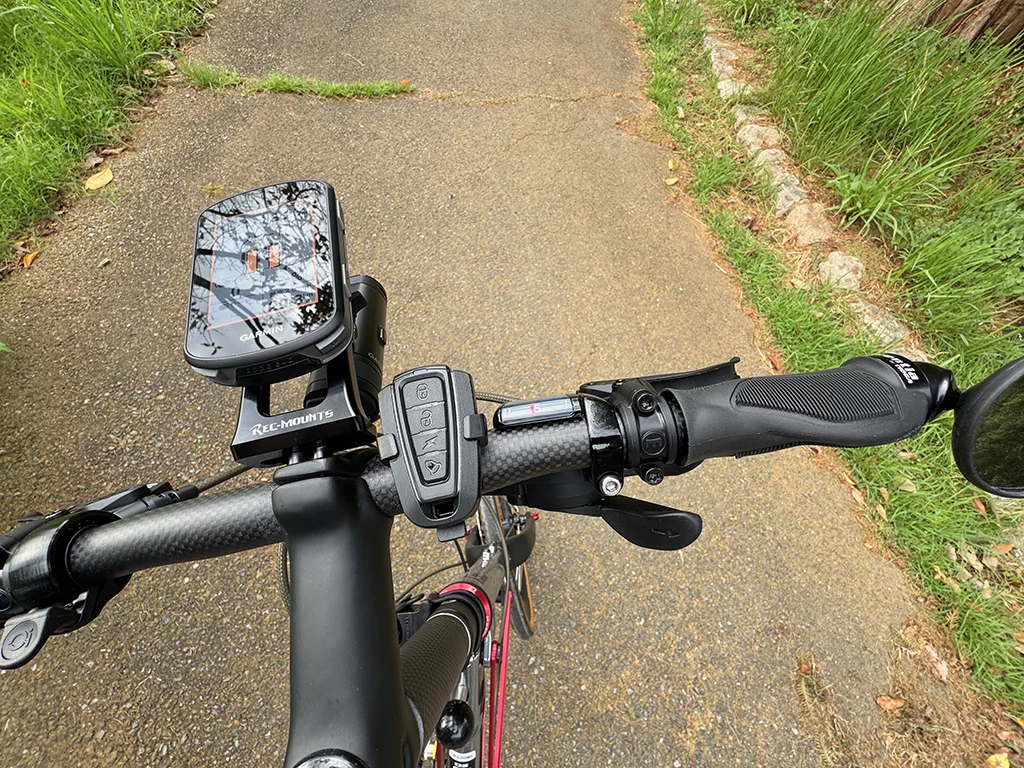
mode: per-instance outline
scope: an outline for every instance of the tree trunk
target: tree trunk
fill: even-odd
[[[986,32],[992,32],[999,43],[1009,43],[1024,30],[1024,0],[905,0],[897,4],[895,11],[897,16],[942,28],[950,35],[973,42]]]

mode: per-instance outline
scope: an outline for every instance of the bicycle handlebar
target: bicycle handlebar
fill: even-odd
[[[668,389],[662,392],[663,401],[674,400],[683,417],[671,419],[682,447],[676,462],[681,468],[712,457],[753,455],[801,444],[864,446],[892,442],[914,433],[930,418],[949,405],[956,392],[948,371],[925,363],[902,369],[903,359],[888,355],[884,358],[855,358],[837,369],[813,373],[740,379],[692,390]],[[183,502],[82,531],[73,541],[68,554],[68,571],[75,581],[85,586],[153,567],[223,555],[280,542],[285,538],[271,505],[272,482]],[[559,471],[591,468],[591,439],[586,422],[578,419],[494,430],[481,452],[481,487],[485,493]],[[378,508],[391,517],[402,512],[390,469],[373,458],[362,475]]]
[[[154,567],[226,555],[284,541],[284,533],[273,511],[271,495],[276,486],[269,482],[182,502],[82,531],[71,544],[67,558],[68,572],[77,583],[86,586]],[[590,441],[585,423],[578,421],[527,426],[493,433],[482,453],[482,489],[487,492],[535,477],[569,469],[582,469],[590,466]],[[374,458],[362,475],[379,509],[393,518],[402,512],[390,470]]]

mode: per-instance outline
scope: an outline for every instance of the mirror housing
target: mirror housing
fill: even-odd
[[[977,487],[997,495],[1014,498],[1024,498],[1024,357],[1004,366],[981,382],[963,393],[956,407],[952,443],[954,457],[961,472]],[[984,465],[979,467],[977,452],[979,433],[991,433],[991,429],[985,422],[995,407],[997,418],[1011,416],[1014,420],[1005,426],[1009,431],[1002,445],[1018,448],[1022,457],[1019,471],[1011,476],[1001,475],[1002,468],[992,469]],[[1007,485],[997,484],[1003,476],[1012,478],[1013,482]],[[1018,398],[1021,403],[1020,407],[1014,407]],[[1013,403],[1003,397],[1013,397]]]

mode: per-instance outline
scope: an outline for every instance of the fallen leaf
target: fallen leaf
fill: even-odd
[[[38,251],[34,251],[27,254],[23,257],[22,262],[25,268],[29,268],[38,255]]]
[[[959,594],[962,592],[962,587],[952,578],[944,574],[940,568],[936,565],[932,565],[936,573],[934,578],[941,581],[956,593]]]
[[[991,599],[993,596],[993,592],[989,581],[985,579],[983,586],[981,590],[981,594],[983,599]]]
[[[666,185],[673,186],[677,184],[679,180],[678,177],[672,177],[664,180]]]
[[[1006,543],[1000,543],[993,546],[993,552],[999,555],[1003,555],[1007,554],[1014,548],[1014,544],[1008,542]]]
[[[167,72],[172,72],[176,71],[176,66],[172,60],[168,59],[160,59],[157,63],[161,65]]]
[[[950,558],[954,562],[958,560],[955,548],[951,545],[947,545],[947,552]]]
[[[912,460],[917,458],[917,454],[912,452],[906,451],[898,451],[898,457],[900,460],[907,461]]]
[[[912,493],[916,492],[916,486],[910,479],[904,478],[899,487],[900,490],[905,492]]]
[[[1024,643],[1024,632],[1018,632],[1013,636],[1016,641],[1020,643]]]
[[[914,638],[917,634],[919,630],[916,625],[911,625],[906,628],[902,633],[908,638]]]
[[[806,676],[811,675],[812,669],[810,665],[806,663],[801,663],[799,669],[800,674]]]
[[[208,183],[202,187],[202,192],[206,197],[211,198],[221,195],[225,190],[224,185],[215,183]]]
[[[108,156],[117,155],[121,153],[125,150],[125,147],[107,147],[99,149],[100,155]]]
[[[888,502],[890,498],[890,494],[885,487],[880,487],[880,493],[884,501]]]
[[[36,226],[36,231],[43,236],[47,236],[57,231],[57,221],[52,218],[46,218],[39,221]]]
[[[404,79],[399,81],[399,85],[402,86],[406,86],[410,85],[410,81]]]
[[[675,171],[679,166],[679,161],[673,158],[668,161],[668,169],[671,171]]]
[[[901,708],[906,705],[903,699],[883,695],[876,698],[876,702],[880,708],[886,711],[892,711]]]
[[[1010,768],[1010,763],[1007,754],[1003,753],[997,753],[989,757],[984,764],[984,768]]]
[[[880,504],[875,507],[875,511],[885,520],[888,521],[888,519],[885,508]]]
[[[113,177],[112,171],[108,168],[105,168],[100,171],[92,175],[83,183],[86,190],[94,191],[104,187],[112,181]]]
[[[849,476],[845,474],[843,475],[844,481],[850,486],[854,488],[856,484],[854,480]]]
[[[103,162],[103,156],[95,152],[89,152],[82,164],[82,170],[90,170]]]
[[[859,505],[863,506],[865,502],[864,494],[857,488],[851,488],[851,494],[854,499]]]
[[[1008,741],[1012,738],[1013,734],[1012,732],[1007,730],[1008,731],[1002,731],[997,734],[1000,739],[1004,741]]]
[[[961,545],[959,548],[959,553],[962,559],[979,573],[984,567],[972,548],[968,545]]]
[[[752,231],[756,234],[759,234],[761,230],[757,217],[749,215],[742,218],[742,224]]]
[[[980,498],[974,497],[972,500],[972,506],[977,510],[983,515],[987,517],[987,511],[983,502]]]
[[[681,106],[677,106],[677,115],[679,119],[683,119],[685,114],[683,109]]]
[[[1012,720],[1024,731],[1024,719],[1010,713],[1006,713],[1008,717]]]
[[[933,671],[942,682],[948,682],[949,668],[947,662],[941,659],[934,647],[927,643],[923,643],[922,647],[927,656]]]
[[[972,577],[969,571],[962,567],[959,567],[955,575],[957,580],[963,582],[969,581]]]
[[[983,565],[993,571],[998,569],[999,563],[998,558],[992,554],[986,553],[981,558]]]

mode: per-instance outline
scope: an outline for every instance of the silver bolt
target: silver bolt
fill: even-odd
[[[623,485],[622,480],[612,474],[605,474],[600,480],[599,486],[602,494],[609,497],[617,495],[622,489]]]

